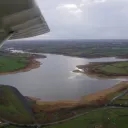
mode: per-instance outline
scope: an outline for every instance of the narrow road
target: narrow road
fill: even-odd
[[[124,91],[124,92],[117,96],[112,99],[108,104],[109,105],[110,105],[116,100],[117,100],[122,97],[126,95],[127,93],[128,95],[128,89]]]

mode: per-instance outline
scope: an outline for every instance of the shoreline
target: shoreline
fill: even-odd
[[[106,74],[98,73],[97,73],[93,71],[92,72],[93,66],[95,66],[97,64],[103,63],[101,62],[91,62],[91,63],[84,65],[79,65],[75,67],[79,68],[73,71],[75,73],[80,73],[85,74],[90,77],[92,78],[103,79],[103,78],[106,79],[114,79],[121,78],[128,79],[128,75],[113,75],[115,74],[107,76]],[[110,63],[116,63],[114,62],[107,62]]]
[[[40,58],[44,59],[48,57],[44,55],[41,55],[32,53],[27,55],[26,56],[29,62],[27,63],[29,64],[25,64],[27,65],[23,67],[25,68],[18,69],[13,71],[1,72],[0,71],[0,75],[7,75],[14,74],[18,73],[27,72],[40,67],[41,64],[42,63],[35,59],[40,59]],[[17,53],[12,53],[13,56],[17,56]],[[21,52],[21,56],[23,54],[23,55],[27,53],[22,53]]]
[[[80,100],[68,100],[52,101],[42,101],[41,99],[29,96],[25,96],[29,99],[35,102],[36,103],[36,107],[37,107],[40,112],[40,110],[47,111],[54,111],[65,108],[70,108],[79,107],[86,106],[90,105],[97,106],[105,105],[108,101],[108,97],[113,94],[117,92],[120,92],[128,88],[128,81],[123,81],[119,83],[118,83],[112,87],[95,93],[84,96],[82,96]]]
[[[35,101],[37,105],[41,106],[45,106],[42,108],[45,108],[45,110],[49,111],[49,108],[53,110],[54,109],[66,108],[70,108],[80,106],[91,104],[93,103],[91,102],[97,102],[97,100],[104,101],[106,97],[106,95],[110,95],[109,94],[114,92],[111,92],[111,88],[113,91],[113,88],[117,88],[115,87],[119,85],[120,84],[116,84],[114,87],[107,89],[93,94],[89,94],[91,95],[81,97],[81,99],[79,100],[74,100],[74,101],[72,100],[68,101],[70,100],[54,101],[41,101],[41,99],[29,96],[28,97],[26,96],[28,99]],[[18,73],[23,72],[27,72],[33,69],[39,68],[41,64],[40,62],[36,60],[36,57],[33,57],[28,59],[30,60],[28,65],[25,68],[17,70],[17,71],[2,73],[0,73],[0,75],[6,75]],[[81,69],[83,69],[78,66],[76,67]],[[128,80],[126,83],[128,84]],[[124,82],[119,83],[121,84]],[[86,72],[81,72],[84,73]],[[98,77],[101,78],[103,77]],[[120,87],[123,88],[125,87]],[[47,106],[49,107],[44,107]]]
[[[90,59],[103,58],[109,58],[113,57],[119,59],[128,59],[128,56],[85,56],[73,55],[60,53],[56,53],[42,52],[31,52],[33,53],[40,54],[38,53],[45,54],[58,55],[64,55],[62,56],[72,57],[85,58]],[[26,52],[28,52],[27,50]]]
[[[117,83],[117,84],[110,88],[106,89],[103,90],[96,93],[90,94],[86,96],[83,96],[82,99],[83,100],[87,102],[98,101],[99,99],[104,100],[106,100],[108,97],[109,96],[117,92],[122,92],[122,91],[127,89],[128,87],[128,81],[124,81]]]
[[[36,58],[32,58],[28,60],[30,61],[28,65],[26,65],[23,69],[19,69],[14,71],[8,72],[0,72],[0,75],[7,75],[14,74],[18,73],[27,72],[40,67],[41,63],[42,62],[37,61]]]
[[[117,78],[124,79],[128,79],[128,76],[103,76],[99,74],[93,74],[85,71],[75,70],[72,72],[77,73],[81,73],[85,75],[85,74],[89,77],[99,79],[119,79]]]

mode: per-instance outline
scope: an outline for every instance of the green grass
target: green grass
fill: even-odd
[[[128,75],[128,61],[124,62],[114,62],[104,63],[100,63],[95,65],[95,64],[91,67],[93,72],[94,70],[96,74],[97,73],[100,74],[98,73],[109,76],[110,75],[116,75],[120,76],[118,75],[123,76],[123,75],[126,76]]]
[[[128,62],[119,62],[112,65],[115,65],[113,66],[120,67],[127,67],[128,66]]]
[[[118,128],[128,128],[128,122],[127,124],[128,120],[128,108],[122,108],[124,109],[119,108],[121,109],[110,109],[108,110],[109,116],[114,123],[115,123],[115,127]]]
[[[114,101],[113,104],[118,104],[121,105],[119,104],[124,105],[128,105],[128,95],[126,95]],[[118,93],[120,92],[118,92],[114,94],[109,97],[109,99],[111,99],[115,97],[116,96],[120,95],[122,92]]]
[[[101,122],[103,110],[102,108],[101,110],[99,110],[95,112],[91,112],[86,115],[82,116],[72,120],[66,122],[61,124],[50,126],[46,128],[80,128],[78,127],[83,128],[88,128],[89,125],[100,124]]]
[[[128,128],[128,117],[125,115],[128,115],[128,109],[100,109],[94,112],[91,112],[84,116],[79,117],[75,119],[71,120],[61,124],[50,126],[46,127],[49,128],[95,128],[95,126],[102,126],[104,128]]]
[[[127,117],[128,113],[128,109],[126,108],[122,108],[124,109],[118,108],[119,109],[115,108],[116,109],[111,108],[107,108],[105,109],[99,109],[95,111],[93,111],[85,115],[72,120],[68,121],[67,122],[56,125],[54,125],[46,127],[44,128],[95,128],[95,126],[102,126],[102,128],[128,128],[128,115]],[[7,126],[7,128],[16,128],[13,126]]]
[[[76,43],[62,42],[64,43],[57,42],[47,43],[43,43],[39,45],[32,45],[25,44],[29,46],[29,49],[24,47],[24,49],[28,49],[29,52],[47,53],[60,54],[72,56],[85,57],[89,57],[87,58],[94,57],[113,57],[117,56],[120,57],[125,56],[123,57],[128,57],[128,47],[127,43],[123,43],[122,45],[109,43],[104,43],[104,40],[102,43],[96,42],[98,43],[82,42]]]
[[[114,73],[121,74],[128,74],[128,72],[124,69],[119,68],[114,66],[109,65],[105,66],[99,69],[105,73],[106,73],[110,74],[108,73],[112,74]]]
[[[13,122],[24,123],[24,124],[27,123],[32,123],[33,120],[30,113],[26,110],[23,103],[14,92],[14,90],[11,90],[13,89],[7,86],[0,86],[0,117],[4,118],[5,119],[9,120]]]
[[[0,59],[0,72],[10,72],[20,69],[24,68],[28,63],[28,62],[27,58],[23,57],[19,57],[13,56],[15,57],[11,56],[10,57],[2,56],[1,56]]]
[[[113,93],[106,98],[109,100],[109,101],[113,99],[115,97],[121,94],[122,93],[124,92],[122,90],[121,92],[117,92]]]
[[[121,105],[119,104],[124,105],[128,105],[128,95],[126,94],[125,96],[121,97],[113,102],[113,104],[118,104]],[[109,101],[113,99],[114,97],[118,96],[124,92],[125,91],[119,91],[121,92],[116,92],[108,96],[107,98]]]

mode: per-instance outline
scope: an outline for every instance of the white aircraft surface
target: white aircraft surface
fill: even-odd
[[[10,40],[14,39],[18,39],[27,38],[39,35],[41,35],[50,31],[50,29],[49,28],[36,3],[35,0],[0,0],[0,42],[2,47],[3,42],[6,40],[10,39]]]

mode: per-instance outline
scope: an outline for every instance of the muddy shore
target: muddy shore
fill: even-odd
[[[55,101],[51,102],[53,101],[49,102],[40,100],[42,99],[31,97],[26,97],[29,98],[31,100],[35,101],[38,106],[37,105],[38,109],[45,111],[53,111],[64,108],[70,108],[82,106],[94,105],[101,106],[99,105],[104,105],[108,102],[107,98],[111,95],[117,92],[122,92],[120,91],[124,90],[128,88],[128,81],[124,81],[122,82],[121,82],[115,85],[114,87],[106,89],[102,91],[92,94],[87,95],[80,98],[82,99],[74,101],[73,100],[67,101],[66,100],[60,101]]]

